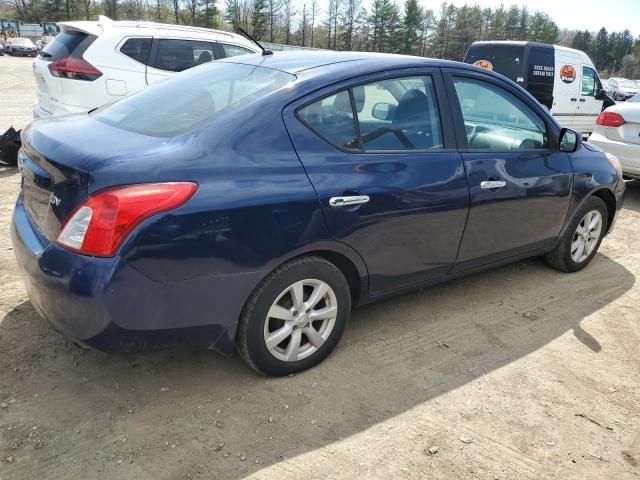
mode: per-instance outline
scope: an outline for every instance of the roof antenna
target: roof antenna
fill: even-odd
[[[257,45],[262,51],[262,55],[264,56],[273,55],[273,51],[264,48],[257,40],[250,35],[244,30],[238,26],[238,30],[246,37]]]

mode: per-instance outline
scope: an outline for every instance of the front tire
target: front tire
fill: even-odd
[[[607,207],[603,200],[597,197],[590,197],[576,212],[564,234],[559,240],[555,248],[545,255],[546,262],[551,266],[559,270],[570,273],[578,271],[586,267],[595,255],[607,230],[608,214]]]
[[[307,369],[319,363],[329,355],[341,338],[350,315],[351,301],[349,286],[344,276],[336,266],[321,257],[311,256],[298,258],[286,263],[267,276],[254,291],[247,302],[240,319],[236,340],[237,350],[246,362],[259,373],[272,376],[281,376]]]

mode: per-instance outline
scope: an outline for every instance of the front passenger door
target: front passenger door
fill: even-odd
[[[470,211],[454,271],[460,271],[551,247],[562,227],[569,204],[573,172],[569,155],[558,150],[556,127],[548,123],[542,113],[542,107],[524,101],[520,92],[515,86],[481,74],[452,70],[446,74],[454,116],[457,120],[457,130],[461,139],[460,148],[470,190]]]

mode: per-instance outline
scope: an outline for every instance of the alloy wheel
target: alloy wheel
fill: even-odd
[[[268,351],[276,358],[282,361],[293,362],[301,360],[308,357],[317,351],[328,339],[334,327],[338,313],[337,298],[332,288],[325,282],[315,279],[306,279],[295,282],[284,290],[274,301],[267,314],[264,325],[264,341]]]
[[[574,234],[571,246],[571,256],[573,261],[577,263],[582,263],[589,257],[595,248],[600,238],[602,227],[602,214],[597,210],[591,210],[582,219],[578,225]]]

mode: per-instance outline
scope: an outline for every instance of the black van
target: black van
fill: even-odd
[[[465,57],[464,62],[500,73],[515,82],[533,95],[540,103],[548,108],[561,125],[588,132],[595,126],[595,121],[602,109],[614,104],[605,94],[593,63],[587,55],[583,52],[565,47],[533,42],[515,41],[479,41],[472,44]]]

